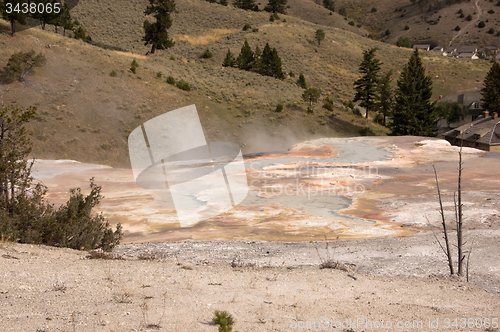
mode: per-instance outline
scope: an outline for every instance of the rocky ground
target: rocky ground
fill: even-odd
[[[445,259],[431,233],[412,237],[341,241],[319,242],[304,242],[224,241],[152,243],[119,246],[111,256],[118,259],[89,259],[86,252],[40,246],[3,243],[0,252],[0,324],[5,331],[218,331],[211,321],[215,310],[227,310],[235,319],[235,331],[293,331],[317,322],[317,329],[329,329],[337,324],[338,331],[364,331],[391,330],[387,324],[392,324],[394,330],[409,331],[449,330],[472,331],[493,331],[492,322],[498,321],[500,300],[500,270],[498,264],[500,229],[494,228],[470,230],[465,235],[474,245],[470,260],[470,281],[449,277]],[[460,328],[461,318],[474,318],[475,327]],[[320,269],[320,263],[335,260],[334,268]],[[458,328],[451,325],[456,317]]]

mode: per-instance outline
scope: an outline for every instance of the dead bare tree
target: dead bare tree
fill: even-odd
[[[462,180],[463,163],[462,156],[462,144],[459,151],[458,183],[457,191],[454,195],[454,205],[455,219],[457,234],[458,264],[458,269],[457,273],[459,276],[463,276],[463,264],[466,257],[463,248],[465,244],[463,241],[463,215],[462,192],[461,184]],[[441,219],[444,236],[445,245],[443,246],[437,237],[432,227],[431,229],[437,241],[447,258],[449,269],[451,275],[455,274],[450,243],[445,218],[437,172],[435,166],[433,165],[440,209]],[[467,266],[467,278],[468,280],[469,270],[468,268],[471,249],[468,253]],[[427,218],[429,224],[430,226],[430,222]]]

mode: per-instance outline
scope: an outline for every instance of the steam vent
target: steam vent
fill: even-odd
[[[111,223],[122,223],[125,233],[124,243],[184,240],[263,240],[296,241],[351,238],[365,238],[414,235],[428,231],[427,219],[435,221],[440,219],[433,165],[438,173],[446,213],[452,214],[453,194],[456,189],[459,148],[443,140],[418,137],[364,138],[326,138],[297,144],[284,153],[246,155],[238,171],[245,172],[249,189],[246,198],[229,210],[187,226],[179,222],[172,196],[168,189],[141,188],[136,183],[131,169],[116,169],[106,166],[84,164],[72,161],[36,161],[34,177],[49,187],[49,200],[60,204],[64,202],[70,187],[87,187],[89,178],[93,177],[102,187],[103,200],[99,208]],[[470,199],[497,194],[500,182],[498,167],[500,154],[466,147],[463,150],[464,167],[463,176],[464,204]],[[221,193],[208,187],[188,197],[192,206],[198,202],[199,208],[194,213],[204,213],[216,208],[208,203]],[[497,210],[486,207],[481,209],[465,209],[464,217],[486,222],[489,215],[496,215]]]

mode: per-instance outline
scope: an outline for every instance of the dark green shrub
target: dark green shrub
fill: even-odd
[[[79,27],[74,32],[74,38],[76,39],[80,39],[85,42],[89,42],[92,40],[91,37],[86,34],[86,30],[82,27],[81,26]]]
[[[91,192],[86,196],[83,195],[80,188],[70,189],[70,197],[66,204],[60,207],[49,221],[43,228],[42,240],[44,244],[71,248],[81,250],[90,250],[100,248],[105,251],[109,251],[120,242],[122,235],[120,223],[117,225],[117,229],[113,232],[103,215],[92,213],[92,209],[99,204],[103,196],[101,196],[101,187],[96,185],[93,178],[90,181]]]
[[[157,72],[156,77],[159,79],[161,79],[163,75],[162,74],[161,72]]]
[[[295,77],[295,75],[293,71],[290,71],[289,74],[290,77],[293,78]]]
[[[478,25],[479,28],[484,28],[485,26],[485,22],[484,21],[480,21]]]
[[[492,9],[488,11],[489,14],[493,14],[496,12]]]
[[[131,64],[131,65],[130,69],[132,73],[136,74],[136,71],[139,66],[139,65],[135,59],[134,59]]]
[[[278,112],[278,113],[282,112],[284,108],[282,104],[278,104],[276,108],[276,112]]]
[[[355,22],[351,20],[351,22],[350,20],[348,24],[352,26],[356,25],[355,24]]]
[[[385,36],[389,36],[391,32],[390,31],[388,28],[385,32]]]
[[[466,18],[467,21],[472,21],[473,18],[472,15],[469,14]]]
[[[252,28],[251,27],[249,24],[245,24],[242,30],[245,31],[246,31]]]
[[[458,25],[455,27],[455,31],[460,31],[461,29]]]
[[[232,332],[232,328],[234,324],[234,320],[232,316],[228,313],[225,311],[217,311],[219,310],[215,311],[215,316],[212,321],[214,324],[219,325],[218,331],[221,332]]]
[[[463,10],[461,9],[457,12],[459,14],[463,14]]]
[[[377,12],[377,8],[373,7],[372,6],[371,12],[373,13]]]
[[[407,25],[405,25],[404,30],[408,30],[411,28]]]
[[[339,10],[339,14],[343,16],[347,16],[347,11],[346,7],[341,7]]]
[[[260,30],[258,28],[254,28],[253,27],[252,32],[257,32]]]
[[[113,77],[117,77],[117,74],[115,70],[113,70],[110,72],[110,76]]]
[[[171,76],[169,76],[166,81],[168,84],[175,85],[176,83],[175,79]]]
[[[328,97],[326,97],[324,101],[324,103],[322,107],[327,110],[332,112],[334,110],[333,105],[333,101]]]
[[[490,28],[488,31],[489,34],[494,34],[495,32],[493,28]]]
[[[188,83],[183,80],[181,80],[177,82],[176,86],[180,89],[184,90],[185,91],[190,91],[191,89],[191,85],[190,87],[189,83]]]
[[[407,37],[399,37],[396,44],[399,47],[403,47],[410,48],[412,47],[410,39]]]
[[[213,57],[213,55],[209,49],[206,49],[202,55],[201,57],[205,59],[208,59]]]

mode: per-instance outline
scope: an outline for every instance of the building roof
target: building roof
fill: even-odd
[[[462,46],[457,49],[457,51],[459,54],[464,53],[476,53],[478,49],[477,45],[471,45],[469,46]]]
[[[500,145],[500,125],[495,125],[500,122],[500,118],[493,119],[491,115],[485,118],[481,117],[472,122],[456,128],[450,131],[444,133],[445,138],[456,139],[474,143],[479,143],[489,145]],[[494,133],[492,132],[494,129]]]
[[[472,58],[476,57],[477,59],[477,55],[474,53],[459,53],[458,57],[461,58]]]
[[[413,49],[420,49],[418,50],[422,49],[429,50],[430,48],[430,44],[415,44],[417,45],[413,45]]]

